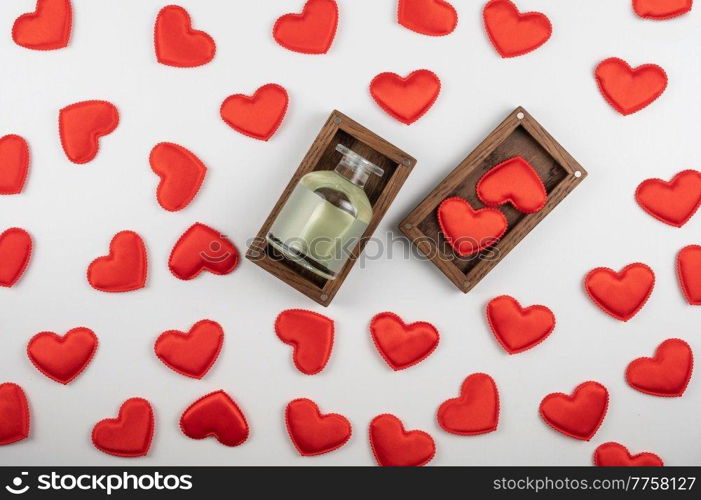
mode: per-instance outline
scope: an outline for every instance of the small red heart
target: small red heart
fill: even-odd
[[[672,180],[668,182],[661,179],[647,179],[638,186],[635,195],[637,203],[650,215],[660,221],[676,227],[682,227],[696,212],[701,204],[701,172],[694,170],[687,170],[677,173]]]
[[[117,108],[109,102],[92,100],[75,103],[60,110],[59,119],[59,132],[63,149],[69,160],[77,164],[84,164],[94,159],[99,149],[99,138],[110,133],[115,130],[119,123],[119,114]]]
[[[468,376],[461,385],[460,397],[447,400],[440,405],[437,414],[437,420],[442,429],[450,433],[461,435],[477,435],[492,432],[497,429],[499,417],[499,398],[498,391],[493,379],[489,375],[482,373],[476,373]]]
[[[180,420],[180,428],[185,435],[193,439],[204,439],[208,437],[215,437],[220,443],[231,447],[238,446],[247,440],[249,433],[249,427],[245,417],[235,402],[222,389],[206,395],[191,404],[183,413]]]
[[[308,54],[322,54],[327,53],[331,46],[335,37],[338,21],[338,7],[335,0],[307,0],[301,14],[286,14],[277,19],[273,28],[273,36],[277,43],[286,48],[293,51]]]
[[[23,390],[19,385],[12,383],[2,383],[0,386],[0,446],[10,444],[24,439],[28,437],[30,432],[30,412],[26,396]]]
[[[154,350],[157,356],[166,366],[183,375],[201,380],[215,362],[222,348],[224,337],[223,329],[218,323],[205,319],[194,324],[188,333],[172,330],[164,332],[159,336],[154,345]]]
[[[70,38],[72,22],[71,0],[37,0],[35,12],[24,14],[17,18],[12,29],[12,37],[15,43],[26,48],[37,50],[50,50],[59,49],[67,46]]]
[[[157,189],[157,199],[159,204],[168,211],[177,211],[186,207],[195,197],[201,186],[207,171],[206,167],[199,158],[187,149],[177,144],[166,142],[162,142],[152,148],[149,158],[151,168],[161,179]]]
[[[595,70],[595,76],[600,90],[604,98],[615,110],[624,115],[632,114],[646,107],[658,98],[663,93],[667,86],[668,78],[665,72],[660,66],[653,64],[646,64],[633,68],[624,60],[617,58],[608,58],[600,63]]]
[[[27,346],[27,353],[30,360],[38,370],[51,379],[62,384],[68,384],[78,376],[85,369],[92,359],[98,347],[98,339],[92,330],[84,327],[80,327],[69,330],[65,335],[61,336],[53,332],[41,332],[32,337]]]
[[[210,35],[203,31],[193,30],[189,13],[182,7],[175,5],[168,5],[160,10],[156,19],[154,33],[154,41],[157,60],[162,64],[177,67],[194,67],[203,65],[209,62],[214,58],[216,50],[216,44]]]
[[[491,329],[501,346],[510,354],[516,354],[527,350],[539,344],[549,336],[555,327],[555,316],[548,307],[540,305],[533,305],[523,309],[515,298],[504,295],[492,299],[488,304],[486,310],[487,319]]]
[[[685,297],[689,304],[694,305],[701,305],[701,246],[697,245],[689,245],[681,250],[677,256],[677,275]]]
[[[416,322],[406,325],[396,313],[384,312],[376,315],[371,321],[370,328],[374,344],[381,355],[390,367],[396,371],[408,368],[420,362],[429,356],[436,348],[439,342],[439,334],[437,330],[432,324],[425,322]]]
[[[458,17],[456,10],[451,4],[443,0],[399,0],[398,5],[398,23],[407,28],[418,33],[433,36],[442,36],[447,35],[453,32],[457,25]]]
[[[673,338],[664,341],[657,348],[652,358],[639,358],[631,362],[626,369],[626,379],[629,385],[635,389],[647,394],[664,397],[681,397],[690,381],[693,369],[693,355],[690,347],[684,340]]]
[[[497,165],[484,174],[477,183],[476,191],[479,198],[485,205],[493,207],[506,203],[510,203],[518,210],[524,213],[534,213],[540,211],[545,205],[547,201],[547,193],[543,181],[527,160],[520,156],[516,156]]]
[[[473,209],[467,200],[458,196],[445,199],[438,208],[438,218],[440,227],[447,240],[458,255],[465,257],[476,253],[496,243],[505,233],[508,227],[507,219],[501,211],[493,208]]]
[[[169,267],[173,275],[182,280],[190,280],[195,278],[204,270],[217,275],[223,275],[228,274],[236,268],[239,258],[238,250],[233,243],[220,232],[198,222],[194,224],[182,234],[172,249],[169,260]]]
[[[147,400],[135,397],[126,400],[120,408],[118,418],[102,420],[95,425],[92,432],[92,441],[96,448],[107,454],[123,457],[136,457],[145,456],[150,448],[154,432],[154,417],[151,405]]]
[[[110,242],[110,253],[106,256],[100,257],[92,261],[88,268],[87,277],[90,284],[95,289],[106,292],[125,292],[139,289],[145,287],[147,275],[147,259],[146,250],[143,240],[137,233],[128,230],[117,233]]]
[[[333,345],[334,333],[334,323],[332,319],[311,311],[295,309],[291,309],[280,312],[275,322],[275,331],[279,339],[294,348],[293,361],[298,370],[307,375],[313,375],[320,372],[326,365],[330,357]]]
[[[693,0],[633,0],[633,8],[637,15],[644,18],[658,20],[665,20],[680,16],[689,12],[692,8]]]
[[[282,86],[275,84],[267,84],[257,89],[252,97],[241,94],[231,95],[224,100],[220,109],[220,115],[227,124],[237,131],[252,138],[265,141],[269,140],[275,133],[283,121],[288,106],[289,98],[287,92]]]
[[[30,236],[25,230],[18,228],[9,228],[0,234],[0,286],[5,287],[12,287],[20,278],[25,271],[30,261],[32,250],[32,241]]]
[[[435,454],[435,444],[433,439],[428,433],[418,430],[406,431],[401,421],[392,414],[382,414],[375,417],[369,425],[369,433],[372,450],[377,462],[380,466],[401,467],[407,467],[422,466],[431,461]]]
[[[285,412],[286,426],[290,437],[295,447],[302,456],[312,456],[327,453],[342,447],[351,437],[351,426],[349,422],[344,416],[337,414],[321,414],[317,405],[311,400],[304,398],[292,400],[287,406]]]
[[[552,26],[548,17],[539,12],[520,13],[516,5],[511,0],[490,0],[483,9],[483,19],[487,33],[492,44],[500,55],[504,58],[520,56],[528,53],[538,48],[546,42],[552,36]]]
[[[441,88],[441,82],[437,75],[431,71],[422,69],[411,72],[406,78],[394,73],[388,72],[377,74],[370,84],[370,92],[373,98],[382,109],[397,120],[408,125],[412,124],[424,115],[433,105],[437,99]]]
[[[601,426],[608,408],[608,391],[603,385],[592,381],[588,381],[579,385],[574,391],[572,396],[561,393],[553,393],[546,396],[540,404],[540,415],[548,425],[557,431],[576,439],[589,441]]]
[[[27,178],[30,157],[28,145],[25,139],[17,135],[12,134],[0,137],[0,195],[11,195],[21,193]]]
[[[641,263],[634,263],[626,266],[619,273],[609,268],[596,268],[589,272],[585,278],[585,288],[592,301],[602,310],[618,320],[627,321],[637,314],[645,304],[653,291],[656,276],[650,267]]]
[[[608,467],[660,467],[664,465],[661,459],[656,455],[649,452],[645,452],[634,455],[630,454],[627,448],[620,444],[615,442],[607,442],[596,448],[594,455],[594,465]]]

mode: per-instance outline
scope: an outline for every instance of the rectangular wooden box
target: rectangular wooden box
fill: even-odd
[[[415,159],[340,112],[335,110],[331,114],[255,238],[245,257],[320,304],[326,306],[332,301],[359,256],[414,166]],[[309,271],[293,261],[284,257],[266,242],[266,236],[272,224],[301,177],[312,171],[321,170],[333,170],[342,156],[335,149],[339,142],[385,170],[383,177],[372,176],[364,188],[373,208],[373,216],[364,234],[352,252],[348,261],[334,280],[328,280]]]
[[[400,229],[462,292],[467,293],[486,275],[545,217],[587,176],[587,172],[524,108],[518,107],[413,210],[400,224]],[[544,208],[534,214],[524,214],[508,204],[497,207],[506,215],[508,223],[507,232],[497,243],[472,256],[460,257],[447,242],[438,224],[437,209],[443,200],[451,196],[462,196],[476,209],[485,207],[476,196],[476,184],[483,175],[494,166],[516,155],[520,155],[530,162],[541,178],[548,194],[548,201]]]

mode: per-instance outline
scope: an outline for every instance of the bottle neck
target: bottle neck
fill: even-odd
[[[337,173],[359,187],[364,188],[369,176],[369,174],[366,169],[356,165],[352,165],[344,159],[339,162],[334,171]]]

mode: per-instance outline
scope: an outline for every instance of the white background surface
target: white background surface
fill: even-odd
[[[678,170],[701,167],[698,125],[701,114],[701,16],[698,8],[676,21],[654,22],[636,18],[628,0],[519,0],[521,9],[545,11],[555,27],[552,39],[539,50],[517,59],[501,60],[488,42],[481,24],[482,0],[453,0],[461,18],[455,33],[438,39],[420,35],[395,24],[395,0],[340,0],[340,28],[329,55],[297,55],[274,44],[270,29],[279,14],[300,11],[303,0],[179,2],[217,42],[217,57],[205,67],[184,70],[157,64],[153,49],[153,22],[163,0],[74,0],[74,25],[69,48],[50,52],[31,51],[13,44],[9,31],[17,15],[34,10],[34,0],[0,2],[0,135],[16,132],[29,140],[32,158],[29,179],[23,194],[0,198],[0,228],[23,226],[34,236],[35,252],[28,271],[14,288],[0,288],[0,380],[18,382],[28,394],[32,415],[31,438],[0,449],[0,464],[296,464],[374,464],[367,440],[367,424],[378,413],[393,412],[409,427],[432,433],[438,448],[433,464],[589,464],[596,445],[615,439],[634,451],[656,451],[670,465],[701,464],[701,383],[696,373],[683,398],[657,398],[634,391],[624,382],[624,369],[633,358],[650,355],[663,339],[681,336],[701,356],[701,309],[685,305],[674,274],[674,256],[684,245],[701,242],[701,213],[680,230],[653,220],[633,202],[636,184],[649,177],[671,178]],[[524,105],[589,172],[590,176],[473,291],[464,296],[430,263],[383,257],[357,266],[326,311],[246,260],[230,276],[203,275],[187,283],[172,277],[167,267],[167,255],[179,235],[196,220],[226,232],[243,252],[246,240],[255,234],[331,110],[340,109],[417,158],[419,162],[375,235],[395,231],[396,224],[517,105]],[[618,268],[637,260],[651,265],[658,277],[650,303],[629,324],[613,320],[594,307],[582,291],[583,275],[597,265]],[[626,118],[615,113],[599,95],[592,73],[598,61],[613,55],[635,64],[657,62],[669,73],[669,90],[647,109]],[[557,329],[546,342],[522,354],[508,356],[494,340],[482,315],[486,301],[499,294],[512,294],[524,304],[543,303],[557,314]],[[464,377],[480,370],[493,375],[502,396],[498,431],[473,438],[445,434],[434,421],[439,403],[456,395]],[[88,369],[68,387],[40,375],[24,354],[28,338],[43,329],[62,333],[81,324],[93,329],[101,340],[98,352]],[[568,392],[589,378],[607,385],[611,399],[607,418],[591,442],[576,441],[549,429],[538,416],[538,403],[549,392]],[[185,330],[205,316],[221,323],[227,335],[219,361],[202,381],[182,377],[161,364],[152,352],[153,340],[165,329]],[[285,308],[310,308],[337,320],[336,346],[326,370],[308,378],[293,367],[290,348],[275,338],[273,320]],[[442,333],[439,348],[423,363],[396,374],[385,365],[371,343],[367,325],[374,313],[393,310],[407,320],[433,322]],[[148,153],[158,141],[174,141],[192,150],[210,167],[202,190],[191,205],[179,213],[164,212],[155,201],[156,176],[149,170]],[[283,406],[296,397],[312,397],[324,411],[341,412],[353,423],[353,438],[343,449],[313,459],[297,456],[283,425]],[[136,292],[109,295],[91,289],[84,275],[90,260],[106,253],[111,236],[126,228],[144,236],[150,259],[148,287]],[[98,158],[86,165],[72,165],[62,152],[57,131],[58,109],[85,99],[107,99],[118,106],[121,118],[117,131],[102,139]],[[378,72],[393,71],[404,75],[424,66],[442,78],[443,92],[428,114],[409,128],[386,115],[370,98],[367,85]],[[237,449],[184,437],[177,424],[181,411],[197,398],[220,387],[229,392],[244,410],[252,429],[249,440]],[[134,395],[150,399],[156,414],[156,433],[149,456],[131,461],[105,455],[91,446],[90,431],[98,420],[115,416],[122,401]],[[237,134],[219,118],[219,105],[230,93],[250,93],[268,81],[285,85],[291,97],[289,112],[278,133],[267,144]]]

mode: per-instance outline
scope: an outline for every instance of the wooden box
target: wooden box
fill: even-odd
[[[340,112],[333,111],[313,143],[248,250],[246,258],[325,307],[332,301],[348,274],[414,166],[415,159]],[[286,258],[266,242],[266,237],[272,224],[301,177],[314,170],[333,170],[342,156],[335,149],[339,142],[385,170],[383,177],[371,176],[364,189],[373,207],[373,216],[361,239],[352,251],[348,260],[335,279],[326,279],[307,270],[295,262]]]
[[[414,209],[408,215],[400,224],[400,229],[462,292],[467,293],[486,275],[545,217],[588,175],[586,171],[523,107],[518,107]],[[476,184],[484,174],[499,163],[517,155],[524,157],[538,173],[546,188],[548,199],[544,208],[534,214],[524,214],[508,204],[497,207],[507,217],[508,231],[493,245],[476,254],[466,257],[459,256],[448,243],[440,229],[437,216],[438,205],[446,198],[452,196],[464,197],[475,209],[484,207],[476,195]]]

